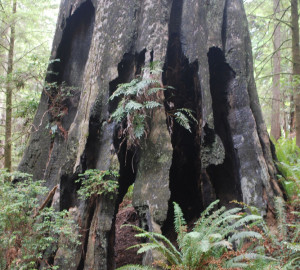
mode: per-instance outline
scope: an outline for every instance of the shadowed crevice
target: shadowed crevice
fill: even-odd
[[[128,190],[129,186],[133,184],[136,178],[137,167],[139,159],[139,148],[135,147],[130,149],[127,148],[127,141],[121,131],[121,127],[125,128],[127,123],[124,121],[116,126],[114,130],[113,140],[114,148],[117,153],[120,166],[119,177],[118,182],[119,180],[118,196],[116,201],[115,210],[111,230],[108,237],[109,244],[108,251],[108,269],[111,270],[115,269],[115,261],[119,257],[115,257],[115,247],[116,231],[119,231],[116,227],[116,216],[119,210],[119,206],[122,202],[124,197]],[[112,95],[117,88],[119,84],[127,83],[129,82],[142,72],[142,69],[145,63],[146,48],[139,53],[132,54],[128,53],[124,54],[122,61],[118,65],[118,77],[109,83],[109,94]],[[109,102],[109,112],[113,113],[116,109],[120,100],[117,98]],[[116,254],[118,256],[122,254]]]
[[[207,172],[212,182],[217,198],[219,198],[222,205],[228,206],[230,201],[235,200],[242,201],[239,174],[239,163],[234,149],[230,127],[227,117],[229,112],[229,100],[230,96],[228,92],[230,81],[235,78],[235,73],[226,62],[224,54],[222,50],[216,47],[209,48],[208,57],[210,76],[210,88],[212,99],[215,133],[220,137],[225,149],[225,159],[223,163],[219,165],[211,165],[207,168]]]
[[[45,80],[49,83],[55,83],[58,85],[51,89],[51,94],[53,100],[62,94],[62,98],[58,105],[63,108],[64,114],[60,120],[64,130],[68,130],[75,117],[81,93],[81,89],[83,76],[90,49],[93,33],[95,17],[95,9],[91,1],[89,0],[80,5],[73,14],[66,20],[66,24],[62,34],[62,38],[57,50],[54,62],[49,67],[50,72]],[[48,106],[52,106],[51,102]]]
[[[165,65],[163,75],[163,84],[167,86],[171,86],[175,89],[169,89],[165,91],[165,108],[167,115],[167,122],[170,133],[173,150],[172,164],[170,170],[170,182],[169,186],[171,193],[167,218],[162,229],[170,238],[174,237],[168,232],[172,231],[173,223],[173,202],[177,202],[182,209],[188,223],[199,216],[202,210],[201,188],[199,183],[201,167],[200,154],[199,156],[200,147],[199,128],[197,123],[190,120],[191,132],[179,125],[174,119],[174,113],[179,109],[185,108],[192,110],[196,119],[201,119],[202,113],[200,91],[200,84],[198,74],[199,65],[197,61],[190,63],[182,51],[182,47],[180,33],[182,10],[183,1],[177,0],[173,2],[169,27],[169,40]]]

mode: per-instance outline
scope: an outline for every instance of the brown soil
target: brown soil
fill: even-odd
[[[134,225],[139,226],[139,221],[138,216],[136,212],[133,207],[129,207],[123,208],[121,206],[116,218],[116,228],[115,251],[115,256],[116,256],[115,260],[117,268],[123,266],[127,264],[142,264],[142,254],[137,254],[137,248],[133,249],[125,250],[134,245],[138,244],[142,242],[140,238],[135,237],[136,231],[131,227],[120,227],[125,224],[130,224]]]

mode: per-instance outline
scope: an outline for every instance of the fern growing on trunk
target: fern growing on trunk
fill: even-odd
[[[158,64],[153,64],[148,68],[144,68],[144,74],[149,74],[150,78],[144,78],[141,74],[128,83],[119,84],[115,92],[111,95],[110,99],[112,102],[116,97],[120,99],[117,109],[111,114],[111,119],[121,124],[126,119],[126,127],[122,129],[122,134],[127,140],[127,147],[136,146],[140,144],[141,138],[149,133],[149,127],[146,120],[151,117],[153,110],[164,107],[163,103],[164,101],[164,96],[163,91],[169,88],[174,88],[170,86],[163,86],[161,82],[157,78],[161,75],[162,70],[157,68]],[[168,116],[174,118],[177,123],[190,132],[191,132],[191,122],[197,123],[196,119],[193,115],[193,111],[187,108],[174,109],[174,112],[168,112]]]

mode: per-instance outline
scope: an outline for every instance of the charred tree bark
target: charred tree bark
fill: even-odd
[[[59,185],[52,203],[58,209],[72,209],[81,228],[82,248],[75,250],[74,267],[65,266],[59,255],[54,256],[53,262],[65,269],[114,269],[113,247],[114,243],[114,222],[118,206],[130,184],[135,183],[133,203],[139,214],[143,226],[149,230],[168,233],[172,222],[172,201],[179,202],[188,221],[195,219],[210,202],[219,197],[221,205],[229,205],[231,200],[238,200],[258,207],[263,215],[272,210],[274,196],[282,194],[277,183],[268,134],[263,120],[253,77],[252,55],[244,8],[241,0],[222,0],[218,1],[192,0],[99,1],[93,0],[62,0],[52,54],[53,59],[59,58],[61,62],[54,62],[48,69],[53,72],[46,78],[48,82],[71,87],[72,95],[64,98],[59,106],[64,115],[59,117],[53,113],[53,101],[57,97],[60,87],[42,93],[40,105],[34,121],[34,129],[19,169],[33,174],[35,179],[45,179],[49,188]],[[120,83],[128,82],[152,61],[160,62],[163,71],[161,75],[162,84],[175,87],[164,92],[164,109],[155,110],[149,123],[150,131],[139,148],[127,150],[125,141],[118,137],[119,126],[111,122],[110,115],[117,106],[108,99]],[[79,200],[76,192],[79,187],[75,182],[79,173],[95,168],[101,170],[117,169],[120,173],[118,194],[112,199],[100,196],[86,201]],[[182,108],[193,109],[199,124],[193,124],[190,133],[167,117],[170,110]],[[51,124],[60,128],[58,134],[50,134]],[[151,254],[147,254],[143,263],[151,262]]]

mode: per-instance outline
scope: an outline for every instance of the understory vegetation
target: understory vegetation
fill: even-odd
[[[42,181],[33,181],[31,175],[18,172],[11,173],[1,170],[0,173],[0,269],[14,270],[19,269],[28,269],[32,270],[37,269],[43,264],[43,269],[59,269],[50,263],[46,258],[50,259],[58,248],[69,251],[65,259],[71,266],[74,259],[71,252],[79,244],[78,225],[73,221],[72,214],[68,211],[57,211],[51,207],[46,207],[46,204],[42,203],[47,197],[48,189],[44,187]]]
[[[285,190],[288,199],[287,203],[280,197],[276,198],[276,207],[277,229],[270,228],[258,214],[259,210],[241,203],[241,207],[228,210],[223,207],[216,210],[219,201],[214,202],[202,213],[200,218],[192,225],[187,225],[181,209],[178,204],[174,203],[174,227],[177,234],[176,243],[171,241],[164,235],[146,230],[136,226],[132,226],[137,232],[136,237],[143,238],[145,242],[136,246],[127,248],[139,248],[138,253],[152,252],[154,250],[160,254],[159,259],[154,260],[154,266],[126,265],[118,269],[120,270],[156,269],[155,267],[174,270],[213,269],[298,269],[300,265],[300,241],[299,182],[299,172],[298,157],[300,150],[295,144],[295,140],[289,140],[282,138],[276,144],[276,150],[278,158],[278,166],[282,173],[280,180]],[[18,172],[11,173],[1,170],[0,175],[0,269],[38,269],[39,265],[44,265],[44,269],[60,269],[48,263],[47,259],[59,247],[70,251],[79,244],[78,228],[69,211],[58,212],[43,203],[49,192],[42,181],[32,181],[31,175]],[[118,173],[113,171],[88,170],[79,176],[78,182],[82,182],[78,193],[81,199],[86,199],[93,195],[102,194],[109,195],[115,193],[118,187],[117,182]],[[133,185],[125,196],[129,202],[132,198]],[[64,259],[72,262],[72,253],[65,253],[69,255]]]
[[[278,176],[286,192],[288,198],[291,204],[299,208],[300,204],[300,161],[300,148],[296,144],[296,139],[288,139],[282,137],[275,143],[276,149],[276,153],[278,160],[277,165],[281,173],[282,174]]]
[[[154,260],[153,266],[133,265],[128,265],[118,268],[118,270],[148,270],[156,268],[178,270],[223,269],[298,269],[300,265],[299,224],[288,224],[286,218],[285,203],[280,197],[276,201],[279,235],[272,234],[262,218],[256,214],[247,214],[244,210],[250,210],[256,213],[257,209],[244,205],[244,209],[240,208],[234,208],[227,211],[224,206],[217,210],[213,211],[219,201],[214,202],[202,213],[200,218],[194,224],[192,230],[188,229],[182,212],[178,204],[174,203],[174,225],[177,236],[177,242],[173,243],[163,235],[155,232],[149,232],[139,227],[130,225],[123,226],[131,226],[138,232],[135,237],[144,238],[146,242],[129,248],[139,248],[138,253],[144,253],[155,250],[160,254],[160,259]]]

